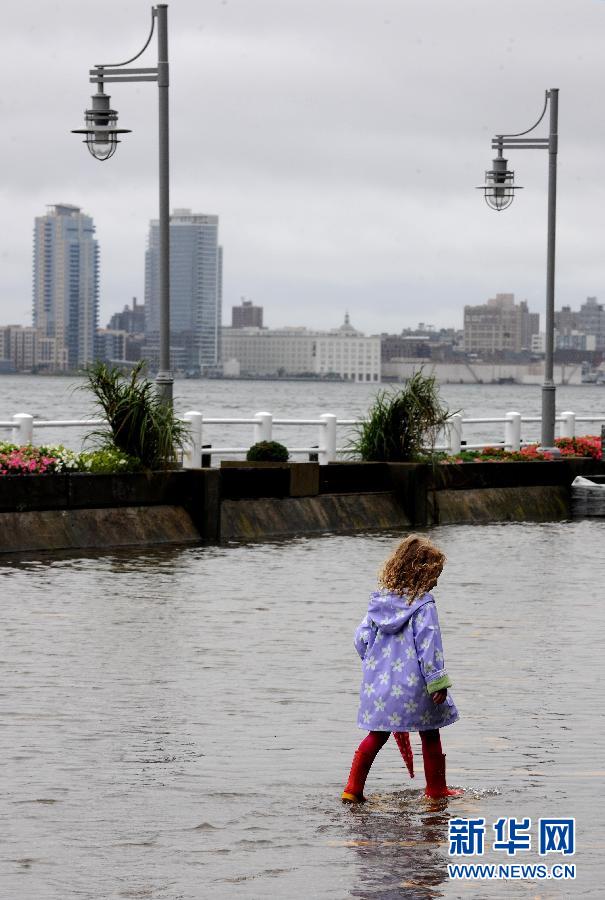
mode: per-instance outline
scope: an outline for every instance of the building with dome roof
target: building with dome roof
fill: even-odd
[[[345,314],[344,324],[329,331],[316,331],[301,327],[291,327],[279,329],[255,328],[223,328],[222,339],[224,372],[231,375],[272,377],[305,376],[356,382],[380,382],[381,352],[381,336],[366,336],[351,325],[349,314]]]

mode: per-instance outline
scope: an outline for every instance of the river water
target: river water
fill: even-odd
[[[322,413],[332,413],[343,419],[355,419],[365,415],[378,389],[376,385],[367,384],[263,381],[177,380],[174,386],[175,408],[180,415],[188,410],[199,410],[208,418],[249,417],[260,411],[267,411],[280,418],[316,418]],[[41,419],[83,419],[96,414],[90,395],[81,389],[82,380],[63,377],[21,376],[0,376],[0,420],[10,420],[16,412],[27,412]],[[506,385],[449,385],[441,386],[441,396],[452,412],[461,411],[468,418],[500,417],[512,409],[530,417],[540,416],[541,392],[540,386]],[[557,413],[570,409],[578,415],[605,417],[605,387],[600,384],[557,387]],[[253,441],[253,425],[224,427],[210,424],[204,428],[204,442],[217,447],[249,446]],[[292,447],[316,446],[318,440],[317,427],[296,428],[275,426],[274,437]],[[35,435],[35,443],[62,443],[78,450],[87,429],[40,429]],[[503,441],[503,424],[466,426],[464,437],[469,441]],[[529,440],[540,439],[539,424],[525,424],[522,439]],[[600,433],[600,424],[577,425],[577,434]],[[343,427],[338,431],[338,446],[346,447],[352,431]],[[8,439],[10,431],[0,431],[0,438]]]
[[[602,897],[605,822],[601,678],[604,658],[605,608],[599,596],[605,579],[605,521],[586,520],[560,523],[437,527],[428,532],[450,558],[436,592],[448,665],[462,719],[442,732],[450,782],[467,790],[462,798],[425,802],[419,745],[415,740],[417,779],[409,781],[392,740],[382,749],[368,780],[369,803],[359,808],[342,807],[339,798],[354,749],[363,734],[355,726],[360,666],[351,641],[379,565],[399,535],[380,533],[302,538],[276,543],[0,560],[2,653],[0,663],[2,789],[0,896],[9,900],[68,900],[240,898],[372,898],[381,899]],[[577,882],[458,883],[447,879],[448,818],[484,816],[489,830],[498,817],[531,817],[534,841],[539,817],[577,817]],[[568,863],[560,856],[539,859],[536,846],[512,859],[490,847],[482,861]]]

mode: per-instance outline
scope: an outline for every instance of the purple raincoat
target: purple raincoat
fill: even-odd
[[[429,592],[408,605],[406,598],[384,589],[371,593],[368,612],[355,632],[355,646],[363,662],[363,670],[358,718],[358,726],[367,731],[418,731],[441,728],[456,721],[460,716],[449,693],[444,703],[437,705],[433,703],[429,693],[449,686],[450,682],[445,669],[442,643],[436,607],[433,597]]]

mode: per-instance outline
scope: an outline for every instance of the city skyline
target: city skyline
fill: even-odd
[[[263,306],[276,326],[290,323],[295,308],[302,322],[328,328],[335,314],[347,309],[365,332],[393,331],[422,319],[438,327],[453,322],[453,310],[482,301],[497,288],[527,299],[531,311],[542,312],[545,289],[546,162],[541,154],[508,154],[523,190],[507,212],[491,213],[475,190],[491,160],[490,139],[495,131],[520,131],[538,117],[546,87],[560,87],[560,160],[556,306],[575,305],[586,295],[604,295],[602,189],[594,178],[605,132],[598,88],[603,74],[600,34],[605,21],[605,4],[593,0],[550,0],[460,3],[383,0],[379,7],[364,0],[309,2],[303,8],[267,0],[217,2],[201,7],[190,0],[170,5],[172,205],[215,211],[220,217],[223,244],[230,249],[223,297],[227,306],[244,294]],[[112,100],[123,127],[132,128],[109,163],[96,163],[69,129],[78,126],[90,94],[87,72],[95,60],[126,57],[140,48],[148,28],[149,4],[108,1],[100,19],[91,6],[66,0],[59,12],[26,0],[8,11],[3,33],[7,67],[29,73],[14,85],[4,112],[2,205],[0,295],[6,320],[27,323],[29,308],[29,240],[31,219],[51,200],[72,201],[92,213],[103,249],[102,320],[132,295],[143,296],[143,255],[148,221],[158,215],[154,90],[111,85]],[[505,28],[493,26],[507,9]],[[43,166],[38,134],[45,133]],[[117,37],[113,23],[118,15],[121,26]]]

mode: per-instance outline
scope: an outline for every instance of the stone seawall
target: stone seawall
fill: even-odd
[[[0,513],[0,553],[25,553],[93,548],[99,549],[170,544],[199,544],[202,537],[188,512],[182,506],[163,506],[103,508]]]
[[[406,529],[436,524],[500,521],[550,521],[571,517],[571,484],[576,475],[605,475],[605,465],[592,459],[578,458],[554,462],[470,463],[455,465],[360,463],[335,463],[319,467],[316,463],[246,466],[123,475],[4,476],[0,481],[0,553],[71,549],[240,541],[329,532],[349,532],[376,529]]]
[[[313,534],[337,532],[364,531],[372,529],[393,529],[411,526],[411,522],[403,507],[391,493],[359,493],[355,494],[327,494],[308,497],[268,498],[245,500],[225,500],[221,505],[221,537],[223,541],[236,540],[255,540],[299,534]]]

